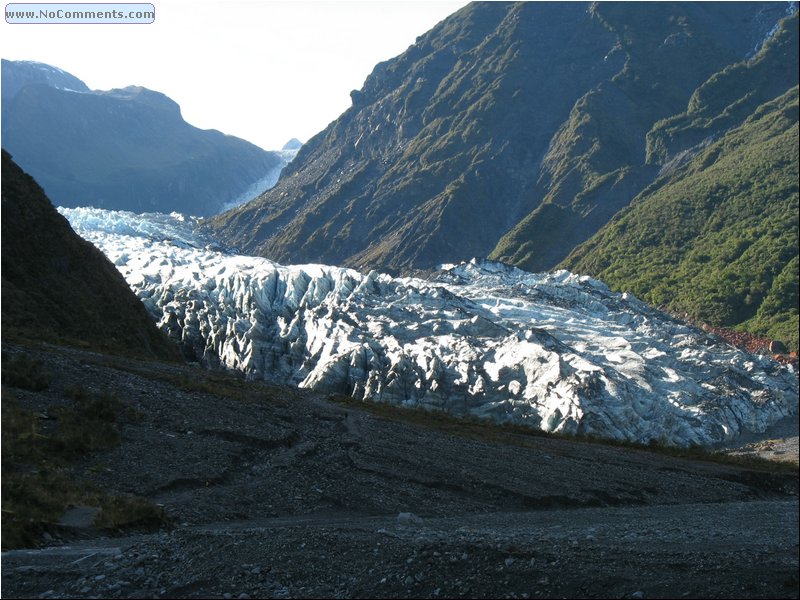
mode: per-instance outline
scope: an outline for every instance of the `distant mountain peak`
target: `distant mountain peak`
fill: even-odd
[[[180,116],[181,112],[180,107],[177,102],[161,92],[155,91],[139,85],[132,85],[121,88],[117,88],[110,90],[96,93],[122,100],[138,102],[153,108],[170,111]]]
[[[298,150],[304,145],[296,138],[291,138],[282,148],[283,151]]]
[[[78,92],[91,92],[89,88],[83,81],[71,74],[57,67],[34,61],[10,61],[2,58],[2,81],[1,85],[3,102],[15,96],[20,89],[27,85],[44,85],[60,90]]]

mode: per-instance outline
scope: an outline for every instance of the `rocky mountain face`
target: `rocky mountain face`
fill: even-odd
[[[180,353],[165,336],[156,329],[145,309],[117,270],[98,249],[75,234],[65,219],[57,213],[39,185],[15,163],[7,152],[2,151],[2,316],[3,336],[7,339],[19,338],[73,343],[89,348],[135,355],[177,360]]]
[[[659,174],[659,166],[648,161],[647,135],[657,122],[685,111],[693,92],[714,74],[752,55],[786,11],[786,3],[644,3],[473,3],[434,27],[399,57],[376,66],[361,90],[351,92],[353,106],[304,146],[277,186],[250,204],[217,218],[214,224],[226,240],[246,250],[286,262],[318,261],[332,264],[389,269],[421,268],[487,255],[533,270],[552,268],[578,244],[588,239]]]
[[[156,210],[166,212],[176,211],[193,215],[212,215],[287,162],[279,154],[265,151],[250,143],[214,130],[201,130],[185,122],[176,103],[163,94],[136,86],[106,91],[92,91],[79,79],[57,68],[35,62],[2,60],[2,145],[14,155],[16,161],[40,183],[55,204],[65,206],[96,206],[140,212]]]

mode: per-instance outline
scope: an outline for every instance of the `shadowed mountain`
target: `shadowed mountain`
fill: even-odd
[[[64,217],[58,214],[38,184],[15,163],[4,149],[2,155],[2,325],[4,337],[65,342],[92,349],[173,360],[179,360],[179,352],[157,328],[143,306],[114,266],[98,249],[75,234]]]
[[[154,211],[167,212],[175,211],[202,216],[214,214],[269,173],[286,164],[279,154],[265,151],[246,141],[212,130],[201,130],[184,122],[178,104],[163,94],[137,86],[107,91],[92,91],[79,79],[59,69],[38,62],[2,60],[2,143],[23,168],[37,179],[55,204],[62,206],[91,206],[140,212]]]

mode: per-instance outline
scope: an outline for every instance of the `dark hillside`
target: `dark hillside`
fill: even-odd
[[[75,234],[65,219],[57,213],[39,185],[16,164],[4,149],[2,153],[2,325],[4,337],[69,342],[86,348],[173,360],[179,359],[179,352],[157,329],[143,306],[114,266],[92,245]]]

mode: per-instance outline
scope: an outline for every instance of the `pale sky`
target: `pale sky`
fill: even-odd
[[[268,0],[153,0],[156,16],[153,24],[133,25],[29,25],[0,23],[0,57],[11,60],[33,60],[57,66],[83,80],[90,88],[103,90],[137,84],[164,93],[180,104],[184,119],[193,125],[238,136],[267,149],[278,149],[293,136],[305,142],[350,107],[350,90],[359,89],[375,64],[401,54],[422,34],[468,2],[423,0],[354,0],[280,1]]]

